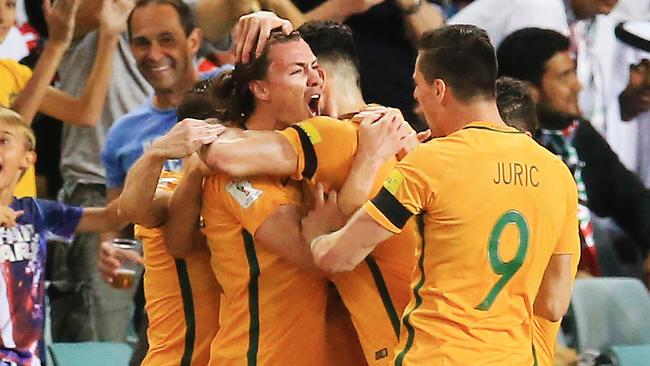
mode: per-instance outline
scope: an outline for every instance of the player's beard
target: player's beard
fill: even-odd
[[[566,113],[558,111],[550,107],[543,103],[539,103],[536,107],[539,123],[541,128],[555,130],[560,130],[568,127],[571,123],[577,119],[581,119],[579,115],[575,114]]]

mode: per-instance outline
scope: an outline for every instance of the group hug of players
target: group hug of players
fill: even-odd
[[[136,223],[136,236],[143,241],[149,350],[143,364],[292,365],[551,365],[559,321],[568,308],[579,252],[576,186],[566,165],[527,135],[503,122],[495,102],[497,66],[494,51],[484,30],[468,25],[447,26],[423,35],[414,72],[415,95],[434,138],[422,144],[397,109],[375,106],[343,110],[335,73],[349,67],[344,59],[315,55],[299,32],[290,32],[281,18],[252,16],[240,19],[240,39],[262,42],[259,56],[199,85],[187,95],[178,111],[183,119],[166,135],[155,141],[129,172],[119,203],[120,214]],[[165,160],[185,158],[183,173],[162,171]],[[323,26],[316,31],[341,33],[341,26]],[[320,111],[337,111],[329,117],[315,116]],[[269,28],[284,27],[266,38]]]
[[[423,35],[414,74],[416,96],[434,138],[420,145],[414,132],[395,109],[374,106],[339,120],[313,115],[335,102],[324,75],[336,71],[336,61],[319,63],[299,33],[273,32],[258,57],[200,85],[187,95],[178,112],[184,118],[166,135],[155,141],[129,172],[119,203],[121,212],[138,224],[135,235],[143,241],[150,348],[143,364],[167,364],[256,365],[336,365],[371,364],[422,365],[550,365],[560,319],[567,309],[579,251],[576,186],[565,164],[524,133],[505,124],[495,104],[496,60],[486,32],[472,26],[448,26]],[[184,173],[161,172],[165,159],[185,158]],[[272,24],[280,19],[261,19]]]

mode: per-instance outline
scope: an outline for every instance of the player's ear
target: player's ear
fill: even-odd
[[[261,80],[254,80],[249,83],[249,87],[252,93],[255,97],[257,99],[263,100],[266,101],[270,99],[270,93],[265,81]]]
[[[448,95],[448,89],[446,83],[441,79],[436,79],[432,82],[431,87],[433,96],[440,102],[442,102]]]

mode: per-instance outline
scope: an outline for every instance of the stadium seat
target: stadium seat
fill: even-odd
[[[54,366],[86,366],[90,365],[97,366],[128,366],[132,351],[128,345],[120,343],[89,342],[83,343],[54,343],[48,346],[51,354]]]
[[[635,346],[614,346],[595,361],[598,366],[632,366],[647,365],[650,361],[650,345],[639,345]]]
[[[639,280],[632,278],[587,278],[576,280],[569,314],[571,333],[575,335],[575,346],[580,353],[587,350],[604,351],[613,346],[630,345],[650,345],[650,296],[647,289]]]

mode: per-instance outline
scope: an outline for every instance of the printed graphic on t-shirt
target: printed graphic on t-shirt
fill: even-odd
[[[83,211],[76,207],[70,207],[60,203],[28,198],[14,199],[11,208],[15,211],[25,211],[18,219],[14,228],[0,227],[0,360],[23,366],[37,366],[41,364],[42,348],[41,350],[44,321],[44,304],[45,286],[44,277],[46,254],[46,239],[55,238],[65,241],[70,241]]]

